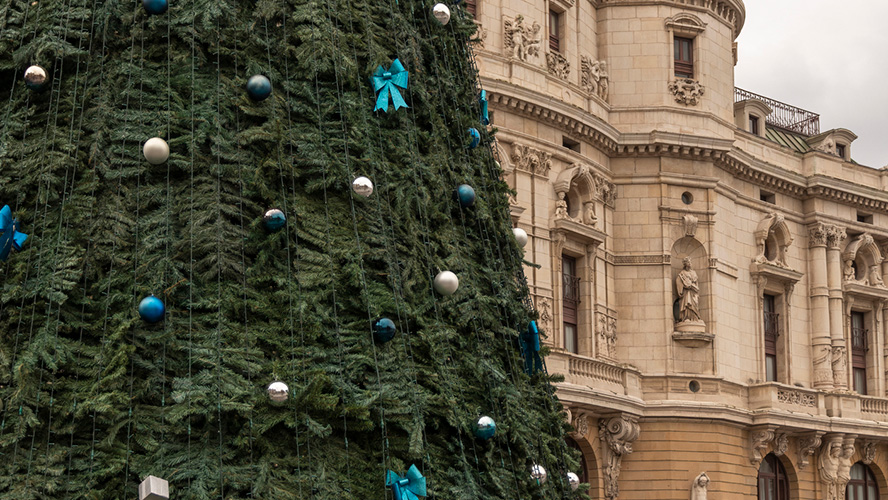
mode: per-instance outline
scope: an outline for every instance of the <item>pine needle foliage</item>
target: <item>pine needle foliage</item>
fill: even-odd
[[[523,307],[529,291],[519,278],[522,254],[511,236],[506,187],[489,148],[467,149],[467,127],[480,127],[477,89],[468,44],[476,26],[457,5],[451,23],[442,27],[430,14],[432,3],[416,0],[174,0],[165,15],[148,16],[139,3],[110,0],[11,0],[0,7],[0,204],[10,204],[31,239],[0,267],[0,499],[136,498],[138,483],[149,474],[166,478],[176,499],[389,499],[383,474],[417,465],[428,479],[430,499],[573,498],[563,475],[579,465],[564,444],[563,416],[547,376],[524,374],[516,338],[534,314]],[[375,98],[368,78],[379,64],[387,68],[397,57],[410,72],[406,109],[372,113]],[[142,157],[142,145],[153,136],[165,137],[173,151],[167,163],[152,166]],[[152,293],[164,301],[168,312],[161,323],[147,324],[136,313],[140,300]],[[243,89],[252,74],[266,74],[275,89],[268,101],[252,102]],[[431,283],[439,270],[453,270],[460,278],[459,292],[447,298],[435,293]],[[51,79],[42,92],[27,90],[21,75],[33,63],[46,67]],[[387,345],[373,341],[372,323],[381,316],[394,319],[399,334]],[[497,436],[486,442],[474,439],[472,425],[483,414],[497,421]],[[268,208],[281,208],[289,221],[279,232],[264,231],[261,218]],[[472,184],[479,196],[474,208],[462,209],[452,195],[460,183]],[[264,390],[272,380],[284,380],[292,390],[287,403],[272,403]],[[371,177],[377,190],[367,199],[353,194],[349,185],[358,174]],[[549,482],[539,487],[528,473],[535,462],[549,470]]]

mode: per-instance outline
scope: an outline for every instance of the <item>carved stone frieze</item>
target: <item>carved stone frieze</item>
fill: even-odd
[[[547,176],[552,166],[551,158],[551,154],[544,152],[532,147],[515,143],[512,147],[511,159],[516,169],[540,175]]]
[[[687,78],[680,78],[669,82],[668,87],[669,92],[674,96],[675,102],[686,105],[695,106],[700,100],[705,93],[705,87],[698,81]]]
[[[599,432],[602,448],[604,486],[605,498],[609,500],[615,500],[619,494],[619,487],[618,482],[623,455],[632,454],[632,444],[638,437],[640,430],[636,417],[628,414],[623,414],[607,419],[599,420]]]
[[[671,255],[667,254],[658,254],[654,255],[614,255],[614,265],[656,265],[671,264]]]
[[[547,65],[547,69],[550,74],[562,79],[568,79],[570,72],[570,64],[564,56],[557,52],[551,52],[551,51],[546,54]]]
[[[821,445],[821,437],[819,433],[809,435],[800,437],[799,436],[797,445],[798,451],[798,466],[800,470],[804,470],[810,463],[810,458]]]
[[[790,404],[809,407],[817,407],[817,400],[814,394],[787,389],[778,389],[777,394],[778,403]]]
[[[504,44],[507,55],[520,61],[527,62],[529,58],[538,56],[541,48],[541,26],[535,20],[531,26],[526,26],[523,15],[519,15],[514,19],[504,18]]]
[[[597,312],[598,319],[597,336],[597,352],[599,357],[616,360],[616,348],[615,346],[617,338],[616,317]]]
[[[588,92],[596,95],[606,102],[607,102],[609,94],[609,77],[606,62],[602,61],[598,61],[584,54],[581,58],[581,86]]]
[[[775,431],[772,429],[761,429],[759,430],[754,430],[750,432],[751,463],[757,468],[758,468],[766,453],[770,444],[775,438]]]

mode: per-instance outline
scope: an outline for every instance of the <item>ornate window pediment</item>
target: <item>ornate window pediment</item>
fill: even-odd
[[[666,29],[681,34],[685,34],[696,35],[703,32],[707,25],[697,16],[687,13],[680,13],[671,17],[670,17],[665,20]]]
[[[757,249],[757,255],[753,262],[757,264],[765,264],[791,270],[786,260],[788,248],[792,244],[793,239],[783,215],[771,211],[759,223],[754,233]]]
[[[873,296],[888,296],[888,289],[883,280],[881,266],[884,259],[872,236],[867,233],[863,233],[851,241],[842,253],[843,271],[843,284],[846,290]]]
[[[598,220],[596,212],[596,202],[599,201],[603,204],[612,206],[615,198],[615,185],[593,170],[591,166],[578,163],[560,173],[553,185],[557,198],[554,216],[556,227],[567,229],[575,226],[581,233],[589,232],[579,226],[586,226],[593,231],[591,233],[604,234],[596,229]],[[598,239],[597,235],[593,238]]]

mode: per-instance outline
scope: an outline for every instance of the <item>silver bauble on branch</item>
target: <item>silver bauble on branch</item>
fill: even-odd
[[[544,467],[538,464],[534,464],[531,469],[531,477],[536,480],[540,484],[544,484],[547,479],[547,473]]]
[[[571,472],[567,473],[568,482],[572,491],[576,491],[579,487],[580,483],[580,480],[576,473]]]
[[[452,295],[457,289],[459,285],[458,277],[452,271],[443,271],[438,273],[434,279],[434,288],[439,294],[447,296]]]
[[[374,186],[371,180],[365,176],[361,176],[354,179],[352,184],[352,188],[355,193],[361,196],[366,197],[371,196],[374,190]]]
[[[24,81],[29,88],[33,90],[40,90],[44,87],[48,80],[48,75],[46,70],[42,67],[38,65],[32,65],[27,68],[24,75]]]
[[[280,381],[275,381],[268,386],[267,391],[271,400],[275,402],[284,402],[288,399],[289,395],[289,388],[284,382]]]
[[[524,229],[518,228],[513,228],[513,233],[516,240],[520,247],[525,247],[528,241],[528,235]]]
[[[147,140],[143,147],[143,153],[147,161],[152,164],[156,165],[164,163],[169,158],[170,150],[168,143],[164,139],[157,137]]]
[[[443,25],[447,25],[449,23],[451,16],[450,10],[446,4],[442,3],[438,3],[434,5],[432,12],[434,17]]]

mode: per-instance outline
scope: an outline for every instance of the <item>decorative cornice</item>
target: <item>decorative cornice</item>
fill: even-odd
[[[738,36],[745,22],[746,13],[744,4],[739,0],[621,0],[589,0],[597,8],[621,5],[631,6],[659,4],[669,4],[708,13],[716,17],[732,27],[734,39]]]

